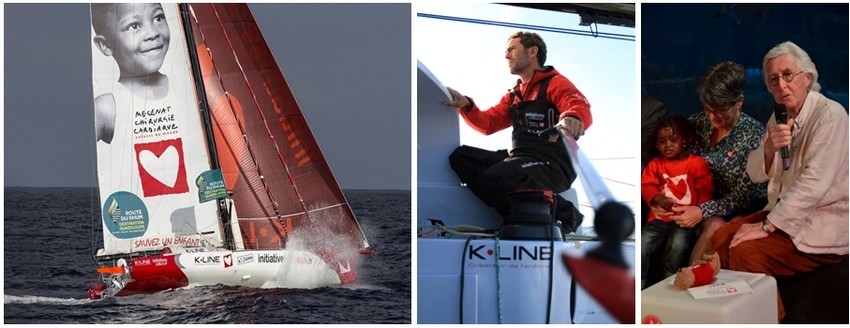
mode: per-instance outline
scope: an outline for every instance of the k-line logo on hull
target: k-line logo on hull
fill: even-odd
[[[168,260],[164,258],[158,257],[160,258],[148,258],[136,259],[132,260],[132,266],[146,266],[150,265],[159,266],[164,266],[168,264]]]
[[[540,261],[548,261],[551,257],[551,248],[548,246],[527,246],[517,245],[507,248],[502,248],[500,244],[499,249],[499,261],[523,261],[527,260]],[[468,254],[468,260],[486,260],[496,255],[493,248],[487,248],[487,245],[469,245]]]
[[[198,256],[194,257],[194,264],[197,265],[216,265],[221,264],[221,256],[215,255],[217,256]]]

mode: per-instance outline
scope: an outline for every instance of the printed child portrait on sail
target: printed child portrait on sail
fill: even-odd
[[[215,204],[199,204],[195,178],[210,168],[209,160],[189,61],[180,13],[176,4],[152,4],[132,3],[110,4],[91,4],[91,39],[94,122],[99,194],[105,214],[104,244],[106,254],[160,248],[152,244],[135,244],[135,239],[150,240],[192,235],[211,226],[217,227]],[[122,213],[141,209],[146,214],[131,219]],[[126,219],[115,224],[107,214]]]
[[[93,30],[95,35],[93,39],[94,46],[105,56],[113,58],[118,67],[119,76],[117,81],[133,95],[141,99],[154,100],[164,99],[168,94],[169,88],[168,76],[160,72],[170,45],[171,33],[163,8],[160,4],[120,3],[112,4],[99,3],[91,5]],[[112,93],[105,93],[95,97],[95,116],[97,140],[111,143],[115,126],[116,95]]]

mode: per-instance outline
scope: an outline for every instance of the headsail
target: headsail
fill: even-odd
[[[186,55],[186,46],[176,5],[131,4],[92,4],[92,58],[98,182],[101,201],[104,247],[98,255],[124,254],[138,251],[157,250],[170,244],[199,245],[206,243],[221,245],[222,241],[215,203],[199,203],[195,178],[210,167],[193,84]]]
[[[368,244],[351,210],[313,136],[279,68],[246,4],[191,4],[192,24],[214,127],[216,145],[227,188],[232,194],[244,245],[248,249],[279,249],[296,239],[308,244],[314,249],[333,251],[341,242],[354,249],[367,248]]]

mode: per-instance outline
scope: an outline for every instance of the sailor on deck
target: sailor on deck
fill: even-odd
[[[512,91],[503,96],[499,103],[485,111],[480,110],[470,98],[453,89],[447,88],[453,98],[444,105],[456,108],[466,123],[479,132],[489,135],[509,127],[513,127],[511,150],[491,151],[463,145],[456,149],[450,156],[450,164],[460,179],[484,202],[498,211],[504,219],[508,219],[510,207],[507,197],[508,193],[521,189],[547,189],[559,193],[569,189],[576,176],[559,136],[550,136],[539,134],[560,122],[566,133],[574,138],[579,138],[592,123],[590,104],[574,84],[551,66],[543,66],[546,58],[546,46],[539,34],[527,32],[516,32],[509,37],[505,54],[511,73],[520,77]],[[580,225],[582,218],[575,205],[561,197],[556,197],[556,207],[555,218],[564,224],[565,232],[574,231]]]

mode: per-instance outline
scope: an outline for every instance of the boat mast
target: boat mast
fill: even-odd
[[[220,168],[213,130],[209,107],[198,57],[194,36],[192,31],[189,5],[182,2],[179,6],[183,24],[183,29],[186,39],[188,52],[195,84],[200,112],[203,121],[207,147],[208,152],[210,156],[210,165],[213,170]],[[220,214],[225,236],[225,245],[227,249],[234,250],[234,238],[230,222],[230,212],[227,207],[225,199],[219,199],[218,202]]]

